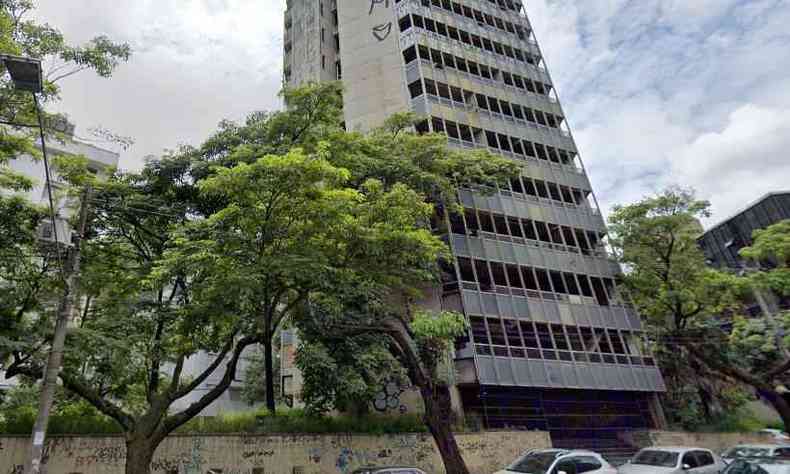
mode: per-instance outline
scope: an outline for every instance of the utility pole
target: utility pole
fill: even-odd
[[[78,228],[72,239],[72,246],[67,249],[66,261],[62,269],[63,290],[57,312],[55,330],[49,355],[43,378],[38,412],[32,434],[31,454],[25,469],[26,474],[40,474],[49,418],[54,399],[59,373],[61,369],[66,336],[79,292],[81,256],[81,244],[85,236],[88,225],[89,205],[91,190],[88,185],[83,193],[80,205]]]

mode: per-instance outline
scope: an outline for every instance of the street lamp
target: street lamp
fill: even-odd
[[[9,73],[16,89],[28,91],[34,94],[42,92],[43,88],[42,70],[40,60],[17,56],[7,55],[0,54],[0,59]]]
[[[49,416],[53,403],[58,374],[61,368],[67,328],[73,297],[71,290],[74,283],[71,278],[66,279],[65,270],[61,260],[57,232],[56,216],[53,197],[49,164],[46,147],[42,114],[37,95],[43,91],[42,69],[40,60],[8,55],[0,55],[0,60],[7,70],[16,89],[29,92],[33,97],[37,115],[44,165],[51,221],[55,243],[55,248],[65,286],[65,293],[58,310],[54,335],[47,364],[45,367],[38,413],[33,429],[33,437],[31,445],[31,456],[26,468],[26,473],[35,474],[40,473]],[[84,224],[86,213],[82,212],[81,220]]]

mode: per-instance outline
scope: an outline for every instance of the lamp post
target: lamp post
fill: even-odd
[[[73,248],[67,250],[67,257],[65,265],[60,260],[60,251],[57,233],[57,226],[42,114],[37,95],[43,91],[43,83],[40,60],[0,54],[0,60],[10,75],[16,89],[30,92],[33,96],[37,114],[49,202],[57,256],[60,263],[60,269],[64,287],[58,307],[55,329],[47,363],[44,370],[38,413],[33,429],[31,451],[25,469],[27,474],[40,474],[41,466],[50,412],[53,404],[58,375],[61,369],[67,329],[75,303],[79,283],[80,253],[80,241],[85,232],[87,221],[87,199],[83,199],[80,207],[79,232],[75,237]]]

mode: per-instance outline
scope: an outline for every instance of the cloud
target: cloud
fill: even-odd
[[[790,4],[782,0],[643,0],[639,2],[607,1],[535,0],[527,8],[602,208],[607,212],[614,203],[627,203],[672,183],[695,187],[702,198],[712,200],[714,216],[707,224],[715,222],[769,191],[790,188],[790,171],[788,115],[790,108],[790,36],[786,27],[790,20]]]
[[[282,12],[285,8],[285,0],[114,0],[71,0],[67,1],[41,1],[37,13],[38,19],[57,25],[71,41],[79,43],[99,34],[106,34],[115,40],[129,42],[135,51],[130,62],[119,67],[111,80],[101,79],[89,73],[82,73],[63,81],[63,98],[57,109],[68,113],[78,126],[78,133],[85,135],[88,128],[99,125],[136,139],[134,147],[122,154],[121,165],[127,169],[142,166],[144,157],[184,143],[198,144],[209,135],[223,118],[240,119],[253,110],[279,108],[277,95],[281,82]]]
[[[602,208],[606,211],[615,203],[626,203],[673,183],[698,188],[701,197],[712,200],[715,214],[709,225],[769,190],[790,187],[790,173],[783,160],[788,160],[788,111],[790,104],[790,4],[786,0],[532,0],[526,6]],[[110,81],[84,74],[65,80],[61,108],[77,120],[81,130],[98,124],[137,139],[136,146],[122,157],[124,167],[139,167],[144,156],[184,142],[197,143],[207,136],[222,118],[240,119],[249,111],[279,107],[276,93],[280,86],[283,0],[41,0],[38,15],[80,42],[100,33],[132,43],[136,52],[131,62],[121,67]]]

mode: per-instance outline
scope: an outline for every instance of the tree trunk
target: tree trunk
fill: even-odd
[[[784,430],[786,431],[790,430],[790,403],[779,393],[775,391],[761,391],[762,394],[778,413],[784,425]]]
[[[125,474],[151,474],[151,463],[156,449],[159,443],[151,439],[140,436],[128,439],[126,443],[126,459]]]
[[[267,337],[263,344],[264,348],[265,368],[265,385],[266,403],[267,409],[271,415],[274,415],[276,411],[275,398],[274,372],[273,361],[273,345],[271,339]]]
[[[458,446],[452,428],[453,415],[451,397],[449,389],[446,385],[439,384],[420,388],[425,407],[425,414],[424,419],[433,437],[442,458],[447,474],[470,474]]]

